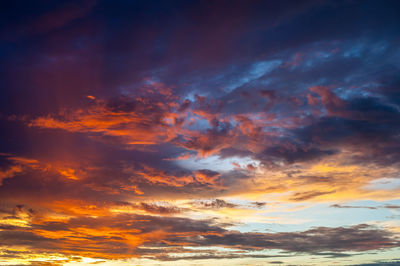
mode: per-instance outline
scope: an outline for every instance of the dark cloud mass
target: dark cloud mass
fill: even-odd
[[[400,142],[400,2],[392,0],[374,1],[329,0],[295,1],[210,1],[157,1],[90,0],[78,1],[6,1],[0,5],[0,265],[61,265],[114,262],[120,265],[199,262],[208,265],[239,265],[284,264],[318,265],[374,263],[380,261],[391,263],[399,258],[392,256],[399,247]],[[368,254],[373,251],[379,256],[374,262]]]

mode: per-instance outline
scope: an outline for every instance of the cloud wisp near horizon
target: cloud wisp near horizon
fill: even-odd
[[[5,1],[1,10],[0,43],[0,135],[0,265],[247,265],[397,265],[400,260],[400,34],[399,2],[386,0],[382,1],[124,1],[89,0],[85,1]]]

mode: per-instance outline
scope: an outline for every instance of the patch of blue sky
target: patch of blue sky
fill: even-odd
[[[384,202],[385,204],[390,205],[395,205],[400,206],[400,199],[396,199],[394,200],[389,200]],[[398,197],[400,198],[400,196]]]
[[[371,181],[366,187],[367,189],[376,190],[388,190],[388,191],[392,190],[396,190],[400,188],[400,178],[398,177],[384,177]]]
[[[190,250],[206,251],[212,249],[215,251],[224,252],[229,252],[242,251],[239,249],[230,248],[222,247],[214,247],[210,248],[209,246],[186,246],[188,247],[183,247],[183,249]]]
[[[188,113],[188,118],[187,116],[188,121],[193,120],[194,120],[194,123],[190,123],[192,124],[186,126],[187,129],[195,131],[202,131],[207,129],[210,128],[210,125],[207,119],[205,119],[200,116],[193,113]]]
[[[195,95],[199,93],[198,92],[194,90],[191,91],[187,94],[184,96],[184,98],[189,100],[193,102],[196,100]]]
[[[399,201],[376,202],[374,201],[353,201],[342,205],[345,206],[357,206],[365,208],[340,208],[330,207],[333,203],[321,203],[313,204],[297,210],[287,211],[266,211],[258,216],[257,222],[248,222],[236,225],[231,228],[233,230],[238,230],[242,232],[264,232],[268,231],[277,232],[286,232],[303,231],[313,227],[317,227],[323,225],[327,227],[332,227],[349,226],[364,223],[370,223],[390,221],[391,217],[393,213],[393,209],[385,208],[382,206],[389,205],[397,205]],[[292,204],[282,204],[281,209],[282,207],[297,206]],[[265,222],[260,222],[263,215],[265,218]],[[366,207],[376,207],[376,209],[371,209]]]
[[[257,222],[251,222],[247,223],[241,223],[228,228],[231,230],[235,230],[239,231],[243,233],[249,233],[254,232],[263,233],[284,232],[288,232],[287,229],[287,224],[276,223],[272,222],[261,223]],[[295,231],[297,230],[293,230],[291,231]]]
[[[248,157],[232,157],[223,159],[216,155],[212,156],[209,156],[205,158],[191,158],[183,160],[175,161],[180,166],[192,170],[208,169],[211,170],[221,172],[221,173],[230,171],[235,168],[234,163],[239,163],[241,166],[245,166],[249,164],[257,165],[260,163]]]
[[[381,208],[377,209],[359,208],[338,208],[330,207],[330,204],[313,204],[315,205],[305,209],[297,211],[295,217],[304,219],[308,219],[312,221],[297,225],[295,224],[287,224],[288,229],[293,228],[303,229],[307,227],[311,227],[320,226],[322,223],[324,226],[331,227],[346,226],[377,221],[387,221],[390,214],[390,212],[386,209]],[[362,204],[358,205],[359,203],[350,202],[345,205],[354,206],[362,206]],[[281,214],[285,216],[285,213]]]

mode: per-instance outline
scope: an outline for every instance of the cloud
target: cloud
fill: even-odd
[[[323,195],[334,193],[336,191],[325,191],[327,192],[319,191],[310,191],[308,192],[300,192],[296,193],[292,196],[291,200],[296,201],[303,201],[315,198],[316,197]]]
[[[334,204],[329,207],[338,208],[357,208],[362,208],[366,209],[375,210],[384,208],[389,209],[400,209],[400,206],[396,205],[388,205],[390,204],[379,206],[358,206],[348,205]]]
[[[36,160],[22,157],[12,156],[11,154],[1,153],[0,156],[1,163],[0,168],[0,185],[2,184],[2,180],[7,178],[11,178],[26,171],[26,168],[37,168],[38,166],[38,161]]]
[[[174,206],[165,206],[149,203],[142,202],[141,204],[140,202],[140,207],[144,210],[149,213],[160,214],[174,214],[179,213],[182,211],[181,209]]]
[[[197,207],[209,209],[217,209],[215,210],[222,208],[234,208],[239,206],[239,205],[227,202],[225,200],[219,199],[213,199],[215,200],[205,201],[197,201],[193,202],[193,205]]]
[[[378,208],[377,207],[363,206],[352,206],[346,205],[334,204],[329,207],[338,208],[362,208],[374,210]]]
[[[169,115],[169,108],[168,103],[164,103],[162,98],[157,100],[156,96],[164,96],[159,94],[154,97],[140,98],[129,98],[123,97],[120,99],[112,99],[107,102],[101,102],[86,110],[77,110],[73,112],[61,113],[56,117],[49,116],[35,118],[29,124],[29,126],[42,128],[61,129],[72,132],[80,132],[89,133],[94,136],[97,134],[121,139],[122,142],[128,145],[150,145],[170,140],[176,136],[172,129],[173,124],[169,125],[166,120]]]
[[[292,233],[280,233],[272,234],[250,233],[245,234],[235,233],[228,233],[223,236],[214,235],[206,236],[205,237],[209,246],[213,244],[241,247],[245,249],[259,248],[282,249],[289,251],[296,252],[334,251],[361,251],[385,248],[398,246],[398,242],[390,237],[390,233],[365,225],[358,225],[347,228],[340,227],[336,228],[318,227],[304,232]]]
[[[347,227],[316,227],[305,231],[293,232],[261,233],[243,232],[228,230],[210,220],[195,220],[187,218],[130,214],[118,214],[94,217],[82,216],[54,220],[51,216],[45,217],[41,215],[29,221],[28,227],[22,227],[4,228],[0,233],[0,239],[8,241],[2,241],[3,246],[28,247],[30,251],[52,253],[57,252],[66,255],[91,256],[104,259],[136,257],[141,256],[165,260],[172,260],[168,253],[173,252],[184,253],[189,252],[185,249],[176,249],[180,247],[210,247],[233,248],[239,251],[227,256],[231,258],[238,257],[254,257],[246,253],[255,250],[281,250],[292,253],[292,252],[325,255],[325,252],[361,252],[369,250],[389,249],[400,246],[398,239],[390,232],[380,228],[364,224]],[[146,251],[149,247],[162,248],[157,255],[150,250]],[[226,258],[226,253],[216,254],[214,258]],[[195,259],[199,255],[195,255],[190,259]],[[139,205],[146,208],[150,205]]]

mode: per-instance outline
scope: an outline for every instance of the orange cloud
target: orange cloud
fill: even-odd
[[[22,157],[13,156],[9,154],[1,153],[0,156],[3,156],[11,163],[3,169],[0,169],[0,185],[2,184],[2,180],[14,177],[15,175],[23,173],[27,168],[34,168],[38,167],[38,161],[33,159]]]
[[[184,174],[180,175],[170,174],[164,171],[153,168],[145,165],[142,171],[138,171],[135,173],[149,182],[156,184],[162,184],[175,187],[181,187],[186,186],[192,184],[197,184],[208,185],[213,187],[217,187],[222,186],[218,179],[220,176],[220,174],[216,172],[208,170],[201,170],[195,171],[191,174]]]
[[[125,143],[131,145],[151,145],[167,141],[175,137],[177,133],[174,125],[168,123],[169,118],[174,118],[177,116],[170,113],[169,103],[161,101],[153,103],[152,99],[144,98],[137,98],[135,99],[124,99],[106,103],[101,101],[89,108],[85,110],[77,110],[69,112],[62,112],[56,116],[48,116],[38,117],[29,122],[29,126],[34,127],[60,129],[72,132],[80,132],[96,134],[99,133],[105,135],[119,138]]]

